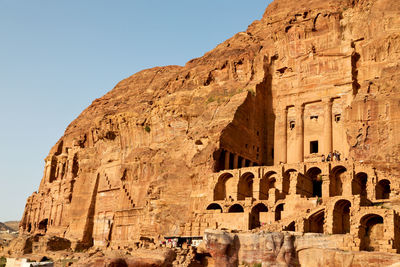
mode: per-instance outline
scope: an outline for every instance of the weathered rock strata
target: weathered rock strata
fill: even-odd
[[[296,1],[276,0],[267,9],[262,19],[251,24],[246,32],[239,33],[202,57],[191,60],[184,66],[159,67],[142,71],[118,83],[115,88],[101,98],[96,100],[71,123],[45,160],[45,170],[39,189],[28,198],[20,228],[21,233],[53,235],[70,240],[73,248],[78,250],[92,246],[122,248],[147,237],[156,241],[164,236],[182,235],[189,221],[192,235],[201,235],[210,225],[196,217],[196,211],[204,210],[208,201],[207,193],[212,186],[212,173],[224,169],[318,160],[322,151],[337,150],[350,161],[362,161],[374,165],[377,170],[399,177],[400,145],[400,95],[398,86],[400,79],[400,3],[387,0],[331,1],[307,0]],[[329,105],[338,123],[331,126],[331,140],[321,138],[321,132],[326,132],[326,109]],[[325,147],[315,153],[308,148],[308,143],[317,141]],[[304,131],[280,126],[280,122],[291,127],[302,126],[304,118]]]

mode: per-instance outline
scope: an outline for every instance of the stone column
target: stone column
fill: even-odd
[[[368,172],[368,176],[366,188],[367,192],[367,197],[369,200],[373,200],[376,199],[376,184],[377,178],[375,174],[375,173]]]
[[[286,107],[282,108],[284,109],[278,110],[276,117],[275,124],[275,132],[274,153],[274,164],[276,165],[281,163],[286,163],[287,161],[287,112],[288,112]]]
[[[246,159],[244,158],[242,158],[241,162],[241,166],[242,168],[246,167]]]
[[[239,156],[236,154],[234,154],[233,169],[237,169],[238,167],[238,162]]]
[[[323,140],[324,148],[323,153],[326,157],[329,153],[333,151],[333,141],[332,134],[333,136],[332,129],[332,107],[333,103],[331,98],[327,98],[323,100],[324,106],[324,127]]]
[[[47,160],[45,164],[45,178],[46,182],[49,182],[51,169],[51,158],[47,159]]]
[[[345,172],[345,173],[341,175],[342,181],[342,195],[345,196],[352,196],[352,182],[354,178],[354,172]]]
[[[254,178],[253,181],[253,193],[252,191],[253,195],[253,199],[254,198],[257,200],[261,199],[260,198],[260,179],[258,178]]]
[[[299,178],[299,175],[297,171],[295,172],[290,172],[289,175],[290,179],[289,190],[289,195],[296,195],[297,189],[297,182]]]
[[[296,156],[296,162],[303,162],[304,160],[304,106],[303,104],[299,104],[295,106],[296,114],[296,119],[295,123],[296,123],[295,127],[296,133],[296,147],[294,152]]]
[[[325,198],[330,197],[330,178],[329,174],[325,174],[323,175],[322,176],[322,198]]]
[[[229,166],[230,152],[226,151],[225,152],[225,170],[229,170],[230,169]]]

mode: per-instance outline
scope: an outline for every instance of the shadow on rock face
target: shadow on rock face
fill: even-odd
[[[114,259],[116,260],[112,260],[108,266],[111,267],[128,267],[128,265],[124,259]]]

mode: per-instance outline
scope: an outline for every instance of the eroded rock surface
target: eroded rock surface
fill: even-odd
[[[323,145],[323,151],[338,150],[346,160],[373,164],[375,170],[399,176],[400,146],[400,64],[400,2],[385,0],[296,0],[276,0],[267,9],[262,19],[251,24],[246,31],[237,34],[200,58],[193,59],[184,66],[158,67],[142,71],[118,83],[113,90],[96,100],[71,123],[45,160],[44,174],[39,189],[28,198],[20,228],[21,234],[40,234],[69,239],[73,250],[80,250],[91,247],[127,248],[146,239],[156,243],[165,236],[202,235],[205,229],[216,227],[197,215],[197,211],[204,211],[210,202],[208,192],[213,190],[212,175],[223,169],[312,161],[321,156],[320,151],[315,152],[307,145],[316,141]],[[333,114],[337,123],[328,128],[320,123]],[[229,249],[217,243],[211,246],[215,252]],[[279,260],[288,264],[286,251],[284,255],[274,254]],[[398,181],[390,180],[394,192],[399,191]],[[328,129],[330,139],[317,134]]]
[[[291,233],[259,233],[235,234],[217,230],[207,230],[205,234],[205,245],[215,261],[215,266],[233,267],[240,266],[253,266],[258,264],[263,266],[276,267],[302,266],[313,267],[319,267],[323,266],[332,267],[362,267],[360,266],[379,267],[396,266],[395,264],[400,262],[400,256],[395,254],[376,252],[347,252],[335,249],[335,240],[325,236],[316,234],[302,235]],[[315,246],[315,242],[324,243],[322,247]]]
[[[296,266],[296,255],[294,247],[294,238],[291,234],[277,233],[239,234],[230,234],[226,232],[218,230],[207,230],[205,233],[204,240],[206,247],[213,258],[215,262],[215,266],[222,266],[227,267],[234,266],[238,266],[239,262],[247,264],[251,266],[258,264],[263,264],[263,266],[282,267]]]

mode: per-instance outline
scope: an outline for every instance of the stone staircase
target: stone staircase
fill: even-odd
[[[124,183],[122,187],[123,191],[125,192],[125,196],[126,196],[129,202],[131,207],[134,208],[135,206],[134,202],[129,191],[126,183]]]
[[[105,179],[107,188],[110,189],[112,188],[111,182],[108,177],[109,176],[105,175]]]

